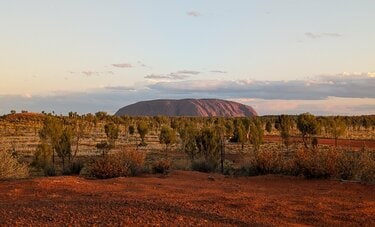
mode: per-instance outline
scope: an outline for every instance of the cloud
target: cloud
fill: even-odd
[[[184,75],[173,73],[169,73],[171,74],[163,75],[151,74],[144,77],[145,79],[160,80],[165,80],[163,79],[172,80],[180,80],[185,79],[191,76],[186,75]]]
[[[150,85],[149,88],[154,90],[161,91],[166,93],[189,94],[193,93],[200,94],[214,93],[218,95],[223,95],[230,98],[241,97],[247,97],[265,99],[303,100],[321,100],[330,97],[363,98],[375,98],[375,74],[371,72],[369,73],[345,73],[333,75],[322,75],[318,76],[313,79],[305,80],[275,81],[230,80],[198,80],[178,81],[160,82]]]
[[[210,72],[215,73],[219,73],[224,74],[228,73],[226,71],[216,70],[211,70]]]
[[[99,72],[91,71],[82,71],[82,75],[83,74],[87,76],[99,75]]]
[[[86,76],[95,76],[108,75],[112,75],[116,74],[112,71],[107,71],[101,72],[97,71],[93,71],[87,70],[89,71],[82,71],[81,73],[85,75]],[[73,74],[74,74],[74,72],[70,73]]]
[[[336,33],[327,32],[323,33],[317,33],[307,32],[306,31],[305,36],[311,39],[328,38],[338,38],[342,37],[342,34]]]
[[[113,67],[124,68],[132,68],[133,66],[131,64],[127,63],[121,63],[117,64],[112,64]]]
[[[129,86],[107,86],[103,88],[107,90],[118,91],[135,91],[137,90],[133,87]]]
[[[189,16],[196,17],[202,16],[201,15],[201,13],[197,11],[189,11],[185,13]]]
[[[194,75],[197,75],[201,73],[199,71],[189,70],[179,70],[181,71],[174,72],[167,74],[153,74],[147,75],[144,77],[145,79],[158,80],[181,80],[186,79]]]
[[[176,72],[178,73],[176,74],[184,74],[197,75],[201,73],[199,71],[187,70],[181,70]]]
[[[39,112],[43,110],[48,112],[65,113],[76,111],[80,113],[103,111],[113,113],[119,108],[132,103],[144,100],[172,98],[170,99],[195,98],[216,98],[233,100],[253,106],[259,114],[297,114],[308,111],[314,114],[327,115],[338,114],[347,115],[374,114],[375,110],[375,72],[359,73],[345,73],[320,75],[316,76],[311,79],[284,81],[231,80],[204,80],[168,81],[153,81],[143,84],[131,86],[107,86],[83,92],[54,92],[49,95],[26,94],[14,95],[0,95],[0,113],[7,113],[11,110],[26,110]]]
[[[253,99],[240,98],[238,99],[232,99],[230,100],[235,101],[250,105],[261,115],[274,114],[297,114],[307,112],[318,115],[354,115],[373,114],[375,110],[375,99],[344,98],[330,97],[323,100],[275,100]]]

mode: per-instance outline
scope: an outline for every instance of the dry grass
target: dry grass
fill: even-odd
[[[29,176],[28,166],[25,164],[18,162],[17,158],[8,152],[2,151],[0,151],[0,179],[16,179],[25,178]]]

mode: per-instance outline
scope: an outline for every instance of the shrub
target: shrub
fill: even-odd
[[[328,178],[337,175],[338,171],[337,167],[337,163],[340,158],[338,154],[335,150],[324,151],[326,150],[320,150],[300,149],[295,153],[294,158],[294,171],[296,175],[302,175],[308,178]]]
[[[372,152],[368,151],[363,151],[359,160],[359,166],[361,166],[360,173],[360,181],[363,182],[373,184],[375,184],[375,153],[373,150]]]
[[[341,152],[341,155],[337,163],[338,172],[338,176],[337,177],[344,180],[348,180],[357,178],[359,169],[360,168],[359,164],[361,164],[358,162],[360,154],[357,152],[352,152],[349,151],[345,152]]]
[[[199,159],[201,160],[196,160],[192,162],[192,164],[191,169],[195,171],[204,172],[212,172],[216,170],[217,164],[213,162],[205,161],[207,160]]]
[[[19,162],[18,161],[17,159],[8,152],[2,151],[0,151],[0,179],[16,179],[25,178],[29,176],[28,166]]]
[[[63,175],[79,175],[84,166],[84,164],[83,163],[79,161],[76,161],[71,163],[63,169]]]
[[[55,167],[53,164],[46,164],[43,168],[44,175],[47,176],[56,176],[57,174]]]
[[[237,170],[237,174],[242,175],[248,176],[252,176],[268,174],[273,174],[282,173],[284,168],[284,163],[285,159],[280,152],[272,150],[262,150],[260,151],[254,151],[251,156],[247,158],[241,166],[239,170]]]
[[[135,151],[124,151],[109,156],[97,159],[92,162],[89,167],[89,175],[101,179],[120,177],[135,176],[141,172],[144,162],[145,157],[144,153],[139,152]]]
[[[171,166],[171,161],[169,160],[163,159],[165,160],[160,160],[153,163],[152,165],[152,169],[153,173],[158,173],[165,174],[169,173]]]

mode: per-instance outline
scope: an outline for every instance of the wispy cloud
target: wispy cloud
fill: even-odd
[[[209,72],[213,73],[217,73],[226,74],[227,72],[226,71],[216,70],[212,70]]]
[[[178,74],[184,74],[197,75],[201,73],[199,71],[187,70],[182,70],[175,72]]]
[[[112,71],[92,71],[88,70],[86,71],[82,71],[81,73],[86,76],[95,76],[108,75],[112,75],[116,74]],[[70,74],[74,74],[74,72],[70,72]]]
[[[342,34],[329,32],[319,33],[306,32],[305,35],[308,38],[312,39],[327,38],[339,38],[343,36]]]
[[[151,74],[147,75],[144,77],[145,79],[158,80],[168,80],[166,81],[173,80],[181,80],[186,79],[192,76],[200,74],[202,72],[191,70],[178,70],[180,71],[170,73],[168,74]]]
[[[86,77],[87,76],[99,75],[99,72],[93,71],[82,71],[82,75],[83,73]]]
[[[136,91],[136,89],[134,87],[130,86],[107,86],[103,88],[107,90],[118,91]]]
[[[118,64],[112,64],[113,67],[122,68],[132,68],[133,66],[129,63],[120,63]]]
[[[191,76],[185,75],[184,75],[173,73],[169,73],[171,74],[163,75],[151,74],[144,77],[145,79],[160,80],[165,80],[163,79],[172,80],[177,80],[186,79]]]
[[[196,17],[202,16],[201,15],[201,13],[197,11],[189,11],[185,13],[189,16]]]

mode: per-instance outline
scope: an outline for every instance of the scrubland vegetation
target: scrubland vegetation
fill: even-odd
[[[105,178],[135,176],[143,172],[167,174],[174,169],[193,170],[207,172],[218,172],[229,175],[239,175],[252,176],[266,174],[277,174],[299,176],[310,178],[328,178],[357,181],[375,184],[375,154],[374,147],[364,145],[360,147],[340,146],[339,139],[360,139],[374,140],[375,116],[333,117],[318,117],[307,113],[296,116],[286,115],[243,118],[199,117],[126,117],[111,116],[102,111],[94,114],[81,115],[72,112],[67,116],[58,116],[51,114],[13,114],[2,116],[0,122],[5,133],[1,134],[0,170],[0,179],[28,177],[29,168],[32,176],[47,176],[80,174],[88,177]],[[25,143],[25,147],[31,147],[21,140],[25,131],[32,135],[34,146],[30,150],[29,156],[20,149],[19,143]],[[327,145],[318,144],[322,137],[331,138],[334,143]],[[281,143],[265,140],[266,136],[280,136]]]

